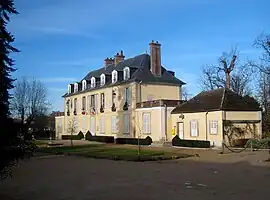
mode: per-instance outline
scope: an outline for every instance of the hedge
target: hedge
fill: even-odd
[[[181,139],[177,136],[175,136],[172,141],[172,145],[175,146],[189,147],[204,148],[210,148],[210,141],[196,140],[183,140]]]
[[[249,139],[237,139],[233,140],[233,146],[238,147],[245,147],[245,146],[247,143]]]
[[[116,144],[125,144],[138,145],[138,138],[116,138],[115,141]],[[148,136],[144,139],[139,139],[139,144],[142,145],[151,145],[152,141],[151,137]]]
[[[84,134],[80,131],[77,135],[62,135],[62,140],[72,140],[70,139],[75,140],[80,140],[84,138]]]
[[[106,143],[114,143],[114,137],[112,136],[92,136],[90,132],[88,131],[85,136],[85,138],[86,140],[99,142]]]

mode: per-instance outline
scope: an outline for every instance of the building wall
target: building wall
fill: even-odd
[[[179,100],[181,99],[180,90],[180,86],[159,85],[146,84],[141,84],[141,93],[142,91],[141,99],[142,103],[144,101],[156,100],[161,99],[175,100]]]
[[[94,119],[95,123],[95,128],[93,134],[100,135],[104,135],[100,131],[100,121],[101,115],[105,120],[105,135],[111,135],[118,137],[138,137],[139,131],[137,125],[138,116],[136,114],[136,103],[141,102],[141,96],[143,101],[147,101],[147,97],[151,96],[153,99],[171,99],[178,100],[180,96],[179,94],[180,92],[179,86],[147,85],[143,85],[136,83],[130,83],[124,85],[109,87],[111,88],[102,88],[97,90],[91,91],[85,93],[74,95],[70,97],[65,97],[65,108],[64,129],[63,134],[71,134],[71,130],[76,135],[80,130],[85,134],[88,130],[92,132],[91,123],[91,119]],[[88,109],[88,102],[87,98],[91,95],[97,95],[97,99],[96,114],[91,116],[90,109]],[[123,111],[123,107],[125,102],[124,96],[125,90],[128,86],[130,89],[130,95],[131,99],[128,111]],[[130,134],[123,134],[124,130],[124,126],[123,117],[128,114],[130,117]],[[112,116],[118,116],[118,133],[112,133]],[[101,93],[105,93],[105,102],[104,113],[100,113],[100,97]],[[112,100],[112,90],[115,90],[116,94],[115,102],[116,108],[116,112],[111,112]],[[86,99],[86,112],[83,116],[82,111],[82,99],[85,95]],[[70,108],[70,116],[67,116],[67,108],[66,103],[68,100],[72,101],[72,108]],[[73,115],[74,105],[74,99],[77,98],[77,115]],[[161,134],[159,129],[154,126],[153,131],[157,134]],[[155,114],[159,115],[159,121],[161,120],[161,116],[160,112],[154,114],[155,118]],[[165,125],[163,128],[165,129]],[[163,135],[165,131],[164,129]]]
[[[241,128],[244,132],[246,134],[236,134],[235,133],[234,138],[261,138],[262,136],[262,123],[261,121],[258,123],[253,124],[251,123],[233,123],[233,126],[236,127]],[[256,111],[250,112],[252,111],[223,111],[223,119],[226,120],[260,120],[262,119],[262,115],[261,111]]]
[[[65,131],[65,125],[64,127],[65,117],[63,116],[56,116],[55,119],[55,129],[56,139],[60,139],[61,137],[61,135],[63,135]]]
[[[223,135],[222,126],[222,111],[216,111],[214,112],[210,112],[188,113],[184,113],[184,119],[180,118],[180,114],[173,114],[171,115],[172,125],[171,138],[178,134],[178,128],[177,126],[179,122],[182,122],[184,127],[184,138],[182,139],[195,140],[208,140],[212,143],[210,145],[221,146],[222,140],[222,133]],[[191,127],[190,122],[193,120],[197,120],[198,124],[198,136],[196,137],[191,136]],[[217,134],[210,134],[210,130],[209,125],[210,121],[218,121]],[[173,134],[174,132],[175,129],[175,134]]]

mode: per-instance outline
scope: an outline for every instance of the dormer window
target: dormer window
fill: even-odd
[[[117,72],[118,71],[114,70],[112,72],[112,83],[113,83],[117,82],[118,76]]]
[[[100,84],[101,86],[105,85],[105,74],[101,74],[100,79]]]
[[[130,68],[129,67],[125,67],[123,71],[124,73],[124,80],[128,80],[130,77]]]
[[[78,83],[75,83],[74,86],[74,92],[78,92]]]
[[[71,92],[71,85],[69,83],[68,88],[68,94],[72,93]]]
[[[82,83],[82,90],[86,90],[87,88],[87,84],[86,80],[83,80]]]
[[[91,80],[91,88],[94,88],[96,85],[95,77],[92,77]]]

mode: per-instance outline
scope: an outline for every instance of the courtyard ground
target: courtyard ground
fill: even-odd
[[[268,199],[270,194],[269,186],[270,184],[270,164],[265,161],[269,156],[267,151],[250,152],[248,151],[238,154],[229,154],[221,155],[214,151],[175,149],[178,151],[191,151],[198,155],[195,157],[177,160],[154,162],[132,162],[105,160],[70,156],[48,156],[34,158],[25,163],[20,163],[18,167],[14,168],[13,178],[6,181],[0,184],[0,200],[7,200],[76,200],[107,199],[114,200],[127,199],[131,200],[136,199],[167,199],[171,200],[178,199],[236,199]]]

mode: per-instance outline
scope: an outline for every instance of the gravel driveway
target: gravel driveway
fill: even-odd
[[[22,163],[14,171],[14,177],[0,185],[0,200],[7,200],[90,200],[92,199],[101,200],[105,199],[116,200],[126,199],[131,200],[135,199],[146,200],[157,199],[166,200],[193,199],[191,200],[214,199],[214,200],[221,199],[268,199],[270,194],[269,186],[270,184],[270,173],[269,166],[260,166],[252,165],[244,160],[232,163],[217,162],[189,159],[175,161],[157,162],[146,162],[142,163],[104,160],[67,156],[56,156],[58,157],[39,158],[33,159],[26,163]]]

